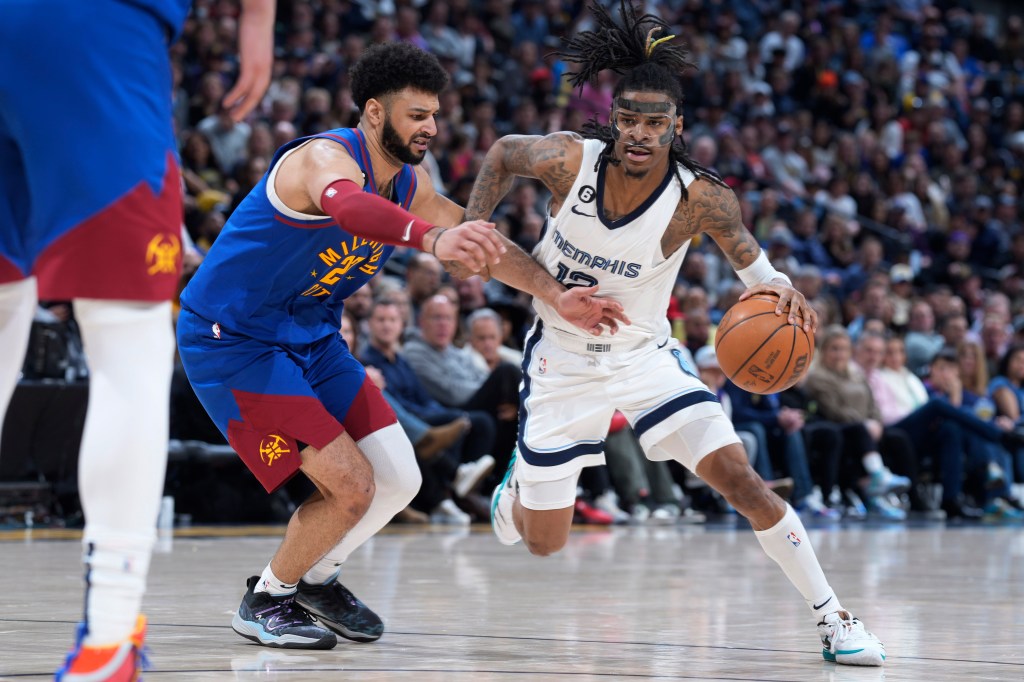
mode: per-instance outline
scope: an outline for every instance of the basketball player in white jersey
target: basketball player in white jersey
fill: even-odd
[[[785,276],[775,271],[741,220],[736,196],[715,174],[688,159],[680,137],[683,127],[679,73],[690,65],[682,47],[654,37],[665,24],[623,2],[620,25],[599,4],[592,7],[599,30],[578,33],[558,56],[581,67],[571,76],[574,87],[593,80],[606,67],[624,75],[615,90],[609,128],[589,124],[583,137],[571,133],[503,137],[489,151],[470,198],[466,219],[487,219],[517,176],[541,179],[552,195],[546,228],[533,256],[565,285],[599,286],[602,293],[622,303],[630,322],[612,336],[586,337],[543,302],[534,302],[539,317],[525,346],[518,452],[492,499],[492,525],[500,541],[510,545],[523,540],[532,554],[546,556],[563,548],[570,530],[578,477],[583,467],[604,463],[604,441],[613,410],[624,412],[651,460],[675,459],[700,476],[749,520],[760,543],[803,596],[818,626],[825,660],[856,665],[883,665],[885,655],[882,643],[842,606],[823,573],[799,516],[751,469],[740,441],[719,403],[682,360],[666,317],[670,293],[691,238],[704,233],[718,244],[748,288],[743,297],[764,291],[779,295],[778,315],[802,316],[808,329],[816,326],[816,314]]]

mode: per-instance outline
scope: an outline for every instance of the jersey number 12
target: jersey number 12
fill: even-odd
[[[572,271],[563,262],[557,262],[558,271],[555,277],[558,282],[564,284],[567,288],[580,287],[589,287],[597,285],[598,281],[592,276],[580,270]]]

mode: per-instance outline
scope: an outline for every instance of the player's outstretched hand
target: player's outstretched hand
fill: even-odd
[[[470,273],[478,273],[490,266],[500,262],[500,256],[505,253],[506,249],[492,223],[481,220],[472,220],[451,228],[432,228],[428,233],[428,239],[432,239],[428,248],[425,239],[424,250],[431,252],[442,262],[455,261],[468,269]]]
[[[223,99],[223,105],[235,122],[242,121],[259,103],[270,82],[273,63],[273,31],[275,16],[275,3],[271,0],[249,0],[244,2],[240,17],[238,30],[240,70],[238,79],[234,86]]]
[[[613,336],[619,329],[619,323],[631,324],[621,304],[611,299],[599,298],[595,296],[599,287],[595,285],[590,287],[572,287],[561,293],[556,300],[557,311],[567,321],[595,335],[600,335],[606,326],[609,330]]]
[[[797,316],[803,317],[804,323],[803,327],[805,331],[817,332],[818,324],[818,317],[816,312],[806,299],[804,295],[786,283],[778,281],[772,281],[758,284],[747,288],[739,298],[740,302],[760,293],[765,293],[777,296],[779,300],[776,309],[776,314],[781,315],[789,306],[788,323],[795,324]]]

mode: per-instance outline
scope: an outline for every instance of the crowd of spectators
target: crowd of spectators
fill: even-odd
[[[828,394],[816,394],[813,383],[766,402],[732,395],[736,422],[747,427],[762,476],[792,479],[794,505],[827,518],[873,511],[898,521],[910,510],[972,516],[975,505],[1000,518],[1015,519],[1024,465],[1018,430],[1024,405],[1024,254],[1021,196],[1024,176],[1024,23],[1011,2],[989,3],[991,14],[957,0],[836,0],[703,2],[699,0],[649,0],[642,8],[663,18],[689,47],[696,68],[684,74],[684,136],[693,159],[719,173],[738,195],[743,219],[779,270],[788,273],[820,313],[822,335],[848,352],[821,347],[815,378],[864,379],[863,413],[829,414]],[[237,67],[238,0],[196,0],[181,40],[173,47],[175,116],[186,196],[186,228],[196,247],[185,265],[195,268],[233,210],[264,173],[277,147],[293,138],[357,123],[346,70],[373,43],[405,40],[435,54],[452,78],[440,101],[437,129],[426,163],[439,190],[464,205],[485,152],[499,136],[580,129],[588,118],[607,119],[615,76],[609,72],[579,93],[567,87],[564,64],[549,54],[561,37],[593,25],[584,3],[576,0],[297,0],[279,3],[274,79],[262,104],[246,122],[233,124],[218,104]],[[493,454],[498,474],[511,453],[518,407],[516,357],[531,318],[527,300],[496,282],[450,280],[429,254],[397,253],[385,274],[347,305],[359,343],[380,364],[402,354],[423,386],[398,388],[405,375],[386,378],[405,409],[421,409],[420,421],[463,443],[443,470],[453,486],[459,467]],[[589,471],[581,481],[608,519],[649,518],[652,509],[671,522],[695,502],[721,512],[723,505],[678,469],[626,461],[640,456],[625,424],[612,422],[608,470]],[[696,239],[685,259],[668,314],[676,334],[710,372],[714,363],[700,350],[713,343],[714,325],[743,289],[713,242]],[[908,415],[935,401],[946,401],[993,425],[980,448],[924,450],[927,438],[906,438]],[[494,215],[499,229],[528,250],[542,234],[547,196],[542,185],[521,179]],[[903,382],[904,409],[892,409],[872,372],[886,370],[859,355],[862,338],[896,346],[886,382]],[[402,331],[384,339],[369,320],[398,310]],[[943,483],[942,499],[930,500],[921,483]],[[914,423],[934,440],[936,422]],[[420,511],[431,512],[446,495],[441,491]],[[935,365],[955,359],[956,373]]]

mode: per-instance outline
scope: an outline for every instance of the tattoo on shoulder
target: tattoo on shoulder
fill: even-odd
[[[576,177],[578,169],[571,168],[567,164],[571,163],[572,145],[577,143],[574,135],[556,134],[538,138],[524,138],[525,144],[518,144],[507,152],[506,161],[507,167],[515,169],[517,173],[540,179],[546,187],[559,197],[563,197],[569,192]],[[519,173],[519,169],[525,172]]]
[[[691,190],[691,218],[699,232],[704,232],[713,238],[729,259],[734,268],[742,269],[752,264],[760,252],[760,248],[756,240],[743,224],[737,198],[730,188],[707,181],[698,193]]]
[[[690,201],[686,199],[681,199],[663,236],[661,242],[663,256],[667,258],[677,251],[682,245],[700,233],[693,220],[693,207]]]

